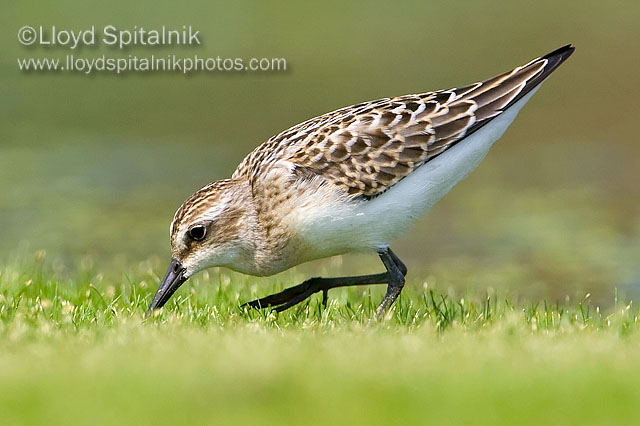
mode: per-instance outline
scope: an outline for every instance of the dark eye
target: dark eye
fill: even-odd
[[[206,227],[201,225],[197,225],[199,226],[195,226],[189,230],[189,234],[192,239],[196,241],[200,241],[204,239],[206,235]]]

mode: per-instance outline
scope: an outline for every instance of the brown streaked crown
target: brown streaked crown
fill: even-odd
[[[232,180],[226,179],[211,183],[200,189],[186,199],[176,212],[171,225],[171,235],[175,234],[181,224],[189,223],[197,218],[214,204],[218,203],[227,196],[228,191],[233,184]]]

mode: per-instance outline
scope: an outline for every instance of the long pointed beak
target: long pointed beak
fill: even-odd
[[[162,308],[173,294],[187,279],[184,274],[186,270],[178,259],[172,259],[168,269],[151,303],[148,309],[147,314],[156,309]]]

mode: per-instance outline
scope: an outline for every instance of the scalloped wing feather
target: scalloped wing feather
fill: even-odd
[[[372,198],[382,193],[410,174],[417,168],[453,146],[503,112],[536,86],[570,55],[572,48],[566,47],[544,57],[536,59],[499,76],[461,88],[377,100],[346,107],[303,122],[271,138],[247,156],[233,175],[247,175],[252,183],[268,174],[270,168],[284,164],[289,168],[293,180],[320,177],[325,181],[338,187],[351,196]]]

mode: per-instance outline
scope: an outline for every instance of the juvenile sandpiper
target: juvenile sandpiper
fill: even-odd
[[[387,271],[369,275],[331,278],[314,277],[281,292],[244,304],[254,308],[272,307],[278,312],[289,308],[322,290],[325,305],[329,288],[356,285],[387,284],[387,291],[376,312],[382,317],[403,290],[407,268],[389,247],[391,241],[407,230],[413,221],[425,213],[456,184],[475,168],[547,77],[573,53],[574,47],[567,45],[499,76],[460,88],[382,99],[346,107],[303,122],[267,140],[244,159],[230,178],[214,182],[195,192],[177,209],[170,227],[172,261],[150,305],[149,311],[162,307],[176,290],[193,274],[208,267],[221,266],[250,275],[269,276],[305,262],[351,252],[376,252]]]

